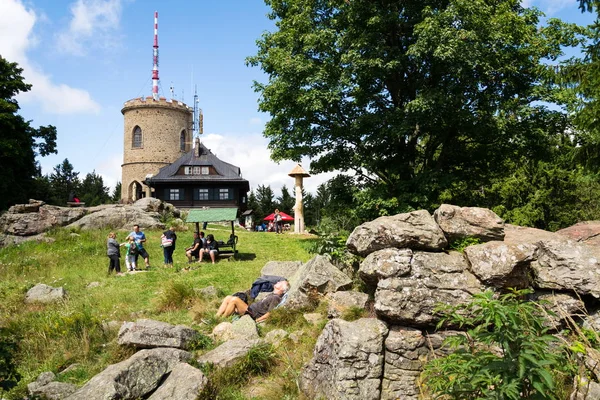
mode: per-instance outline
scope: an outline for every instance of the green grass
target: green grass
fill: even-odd
[[[110,364],[120,361],[131,355],[132,350],[116,345],[116,330],[107,330],[103,325],[109,321],[129,321],[141,318],[151,318],[171,323],[192,326],[205,334],[210,333],[211,325],[196,324],[204,317],[210,317],[216,310],[219,299],[202,299],[192,289],[214,285],[222,294],[248,289],[266,262],[273,260],[287,261],[292,260],[308,261],[312,256],[306,249],[309,238],[298,235],[279,235],[237,230],[239,252],[236,258],[222,258],[214,265],[208,262],[194,265],[198,268],[186,272],[182,270],[188,264],[183,250],[192,243],[192,226],[188,224],[189,230],[179,232],[174,258],[174,268],[163,268],[163,257],[160,242],[161,231],[145,231],[147,238],[146,248],[150,255],[151,271],[121,276],[107,275],[106,238],[109,231],[71,231],[59,228],[47,234],[56,241],[52,243],[38,243],[30,242],[0,250],[0,325],[20,339],[16,362],[22,379],[17,387],[4,396],[8,398],[22,398],[26,390],[26,384],[34,380],[43,371],[59,372],[75,362],[81,365],[73,372],[63,376],[59,380],[82,384]],[[65,288],[69,298],[64,302],[47,305],[25,305],[23,301],[26,291],[38,283]],[[231,228],[214,224],[205,231],[214,234],[217,240],[227,240]],[[128,232],[117,232],[117,241],[123,242]],[[90,282],[100,282],[100,287],[86,288]],[[125,270],[123,250],[121,269]],[[204,343],[197,348],[207,347],[211,343]]]

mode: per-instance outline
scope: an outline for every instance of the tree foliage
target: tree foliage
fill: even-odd
[[[95,174],[95,170],[90,173],[88,173],[82,182],[80,187],[78,190],[81,200],[86,203],[86,206],[93,206],[107,203],[111,201],[111,197],[109,194],[109,188],[104,185],[103,178],[99,174]]]
[[[279,210],[293,216],[293,208],[295,204],[295,196],[291,195],[286,185],[283,185],[281,189],[281,196],[277,197],[277,201],[276,205]]]
[[[490,188],[528,160],[551,162],[551,150],[571,126],[568,114],[547,104],[563,102],[563,93],[556,83],[554,63],[562,54],[562,47],[581,44],[582,29],[553,19],[541,26],[539,10],[523,8],[519,0],[449,0],[365,2],[338,0],[266,0],[277,29],[264,34],[258,42],[258,54],[248,58],[249,65],[258,66],[268,75],[268,83],[255,82],[255,90],[260,93],[259,109],[272,115],[264,131],[274,160],[312,158],[311,171],[316,173],[337,170],[352,172],[361,191],[355,194],[360,219],[419,208],[434,208],[442,202],[470,205],[497,205]]]
[[[557,393],[556,378],[559,371],[566,371],[569,367],[557,338],[547,333],[548,327],[540,307],[532,302],[524,301],[522,297],[532,291],[516,291],[496,297],[491,290],[480,294],[476,294],[469,304],[458,306],[444,306],[440,308],[444,316],[438,327],[448,323],[468,329],[466,334],[450,337],[446,342],[454,352],[446,356],[432,360],[425,366],[424,374],[427,387],[438,395],[445,395],[452,399],[540,399],[548,400],[561,398]]]
[[[16,203],[25,202],[31,195],[34,189],[35,176],[39,176],[39,168],[36,162],[36,155],[44,156],[56,152],[56,129],[52,126],[43,126],[36,129],[31,126],[30,121],[24,120],[22,116],[18,115],[19,105],[15,98],[16,94],[26,92],[31,89],[31,85],[26,84],[21,74],[22,69],[0,56],[0,155],[2,153],[0,173],[0,210],[3,210]]]
[[[74,171],[74,168],[67,158],[62,163],[55,166],[49,178],[52,186],[52,192],[51,203],[57,205],[65,205],[71,194],[82,196],[78,193],[81,183],[79,177],[79,172]]]

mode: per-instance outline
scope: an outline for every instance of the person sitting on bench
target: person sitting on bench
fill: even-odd
[[[218,244],[213,235],[209,234],[206,239],[206,243],[204,248],[200,249],[199,262],[202,262],[204,254],[208,254],[211,259],[213,264],[215,264],[215,259],[219,252]]]
[[[200,239],[199,234],[198,232],[194,232],[194,240],[192,246],[186,248],[186,255],[188,259],[188,263],[192,263],[193,262],[193,258],[198,258],[200,253],[201,248],[203,247],[203,243],[201,237]]]
[[[235,312],[241,316],[247,314],[251,316],[257,323],[264,321],[269,317],[270,313],[281,301],[284,294],[289,290],[290,286],[289,282],[287,280],[283,280],[276,283],[274,286],[273,292],[264,299],[260,301],[252,303],[250,306],[240,298],[235,296],[226,296],[216,314],[217,317],[223,316],[227,317],[231,315]]]

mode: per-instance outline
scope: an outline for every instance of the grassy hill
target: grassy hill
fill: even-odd
[[[312,256],[307,249],[313,239],[308,236],[237,231],[239,239],[237,260],[224,258],[214,265],[209,262],[194,265],[195,269],[188,271],[181,270],[188,264],[183,250],[193,242],[191,226],[189,231],[177,231],[178,239],[174,257],[174,268],[163,268],[163,259],[160,241],[161,231],[145,231],[151,267],[150,271],[120,276],[107,274],[106,242],[108,231],[72,231],[65,229],[58,229],[47,234],[56,241],[52,243],[28,243],[0,250],[0,327],[16,339],[18,346],[15,359],[22,378],[19,384],[7,394],[0,393],[8,398],[21,398],[26,392],[26,385],[44,371],[60,372],[70,365],[77,364],[70,372],[59,376],[59,380],[80,385],[109,365],[127,358],[133,350],[116,345],[116,334],[120,325],[109,321],[131,321],[142,317],[191,326],[208,335],[218,321],[213,316],[218,304],[219,299],[204,299],[193,290],[214,285],[222,295],[249,288],[266,262],[273,260],[293,260],[308,261]],[[295,398],[294,378],[285,374],[295,374],[309,355],[317,333],[317,329],[309,329],[300,318],[279,323],[287,329],[308,329],[305,346],[299,345],[292,354],[280,354],[268,393],[260,398]],[[38,283],[66,288],[69,300],[51,305],[26,305],[23,301],[26,291]],[[251,398],[251,394],[239,390],[246,382],[240,382],[221,394],[220,398]],[[217,240],[226,240],[229,234],[229,227],[210,224],[206,232],[214,234]],[[278,322],[276,318],[260,328],[264,332],[274,328]],[[129,232],[117,232],[117,240],[122,243]],[[125,271],[124,258],[125,253],[122,249],[122,270]],[[204,346],[215,346],[207,337]],[[92,282],[98,282],[97,287],[87,287]]]

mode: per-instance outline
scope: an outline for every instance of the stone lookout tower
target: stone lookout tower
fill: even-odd
[[[122,183],[121,198],[123,202],[129,202],[137,200],[142,197],[151,197],[150,188],[142,183],[149,175],[155,175],[161,167],[171,164],[191,149],[193,122],[193,109],[181,102],[160,97],[156,100],[151,96],[144,98],[138,98],[127,101],[121,111],[124,117],[124,155],[122,167]]]

